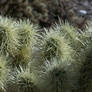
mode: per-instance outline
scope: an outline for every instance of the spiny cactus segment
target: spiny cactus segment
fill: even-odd
[[[10,70],[7,64],[7,61],[6,61],[4,56],[0,56],[0,90],[3,90],[1,91],[0,92],[6,91],[5,90],[5,85],[8,79]]]
[[[17,21],[10,18],[0,16],[0,91],[3,90],[5,91],[5,87],[7,92],[79,92],[89,92],[91,91],[88,91],[92,89],[92,27],[92,23],[89,23],[89,25],[86,29],[82,31],[77,28],[74,27],[67,22],[58,24],[55,24],[55,26],[50,28],[49,30],[45,29],[45,32],[41,33],[38,32],[38,28],[29,22],[29,20],[23,20]],[[11,67],[10,69],[7,67]]]
[[[12,21],[12,19],[5,17],[0,16],[0,52],[4,54],[9,54],[13,56],[14,55],[17,53],[19,44],[18,37],[18,33],[17,35],[16,28],[14,26],[15,22]]]

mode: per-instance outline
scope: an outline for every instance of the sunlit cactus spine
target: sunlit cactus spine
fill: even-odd
[[[92,23],[88,22],[88,24],[83,32],[82,30],[80,34],[80,38],[85,44],[85,46],[83,46],[88,48],[92,46],[92,26],[91,28],[92,24]]]
[[[9,75],[10,70],[7,64],[7,62],[4,56],[0,56],[0,92],[2,92],[7,91],[5,89],[5,85],[7,82]]]
[[[72,46],[74,50],[79,51],[84,45],[83,41],[80,39],[80,34],[81,30],[76,27],[72,26],[69,22],[65,21],[65,23],[61,22],[60,23],[59,25],[56,25],[56,29],[57,27],[59,31],[60,30],[62,35],[64,35],[67,40],[71,43],[70,45]]]
[[[79,79],[78,77],[79,85],[78,83],[79,89],[76,91],[79,92],[77,91],[82,92],[91,92],[92,88],[92,26],[91,28],[92,24],[92,23],[89,23],[89,24],[86,29],[82,31],[83,30],[76,29],[68,23],[64,23],[64,24],[57,25],[57,27],[55,29],[61,30],[61,34],[64,35],[65,39],[66,39],[71,43],[70,45],[76,52],[75,62],[74,63],[78,66],[77,70],[79,71],[78,73],[79,75]]]
[[[35,38],[36,34],[37,35],[36,31],[37,33],[37,27],[32,24],[31,24],[29,20],[22,20],[18,21],[18,23],[17,28],[18,26],[17,30],[19,31],[20,40],[21,44],[22,47],[26,47],[32,45],[33,47],[33,42],[34,44],[36,39]]]
[[[45,30],[46,33],[43,34],[42,39],[43,40],[40,40],[38,48],[40,48],[41,52],[42,52],[42,56],[46,59],[50,60],[52,57],[55,57],[59,59],[61,58],[65,60],[68,60],[69,62],[73,60],[73,56],[75,52],[69,44],[71,43],[67,41],[64,36],[63,37],[60,31],[61,30],[50,28],[49,30]]]
[[[36,26],[32,25],[29,21],[30,20],[19,21],[15,21],[9,18],[3,17],[0,16],[0,56],[1,54],[0,61],[0,91],[15,92],[79,92],[91,92],[92,86],[92,35],[92,29],[91,24],[84,30],[83,31],[76,28],[71,25],[67,22],[59,24],[55,24],[55,27],[51,27],[49,30],[45,29],[45,33],[39,34],[38,35]],[[13,66],[14,64],[17,68],[12,67],[10,72],[9,66]],[[6,57],[8,55],[9,62],[7,62]],[[4,58],[3,54],[4,55],[6,56]],[[12,63],[11,65],[8,63]],[[29,66],[26,65],[30,64],[29,65]]]
[[[30,68],[26,67],[28,68],[23,68],[21,65],[20,67],[15,69],[11,74],[6,86],[6,91],[9,92],[39,92],[39,90],[34,84],[32,80],[31,75]]]
[[[74,91],[76,87],[73,85],[76,85],[77,78],[76,71],[74,69],[74,65],[70,64],[72,63],[69,64],[69,62],[55,59],[54,57],[51,61],[48,61],[48,59],[45,63],[44,61],[44,64],[39,67],[35,67],[33,71],[32,70],[32,74],[33,72],[32,77],[33,75],[32,79],[35,85],[37,85],[37,86],[41,91],[42,92],[67,92],[67,91],[69,92]]]
[[[29,20],[19,20],[21,21],[17,21],[17,25],[15,26],[17,30],[19,36],[20,48],[19,52],[16,58],[17,61],[17,58],[19,62],[20,61],[25,64],[27,64],[30,60],[31,58],[32,60],[32,56],[33,48],[36,42],[36,37],[37,39],[36,35],[37,37],[37,29],[38,31],[37,27],[32,24],[31,24]]]
[[[7,55],[8,54],[14,56],[18,51],[19,44],[18,39],[18,34],[15,27],[14,26],[15,22],[13,22],[11,18],[4,17],[0,16],[0,50],[1,54]]]

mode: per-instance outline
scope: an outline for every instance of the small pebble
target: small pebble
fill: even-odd
[[[87,12],[86,10],[79,10],[79,12],[78,12],[80,16],[84,16],[88,13]]]

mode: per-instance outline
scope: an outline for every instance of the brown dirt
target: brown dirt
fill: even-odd
[[[59,19],[64,21],[67,20],[74,25],[77,26],[82,29],[85,28],[85,24],[87,23],[87,20],[92,19],[92,10],[91,5],[92,7],[92,1],[88,0],[59,0],[0,0],[0,14],[4,16],[10,16],[17,19],[26,19],[24,18],[30,19],[31,22],[35,24],[37,24],[41,27],[50,27],[53,23],[57,22],[57,24]],[[86,14],[82,12],[79,12],[82,10],[86,12]]]

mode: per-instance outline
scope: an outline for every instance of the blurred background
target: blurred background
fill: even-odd
[[[46,27],[48,28],[49,27],[54,23],[56,22],[58,23],[59,18],[61,21],[65,21],[66,20],[73,24],[73,25],[77,26],[82,29],[86,28],[85,27],[85,23],[86,24],[88,20],[92,19],[92,0],[0,0],[0,14],[4,16],[8,16],[16,19],[23,19],[27,18],[30,19],[31,22],[40,26],[41,28]]]

